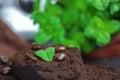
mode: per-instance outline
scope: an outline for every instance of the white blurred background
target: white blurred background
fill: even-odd
[[[33,24],[33,20],[31,18],[31,13],[33,9],[33,4],[34,0],[0,0],[0,19],[2,19],[14,32],[23,38],[29,40],[33,40],[34,36],[38,29],[38,25],[35,25]]]

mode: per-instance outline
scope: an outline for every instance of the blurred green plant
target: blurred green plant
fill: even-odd
[[[34,20],[35,25],[36,23],[39,24],[39,30],[35,37],[35,41],[40,44],[45,44],[49,41],[51,41],[53,45],[54,44],[60,44],[71,47],[76,47],[82,51],[87,54],[89,53],[97,47],[102,47],[108,44],[111,40],[111,36],[118,32],[120,28],[120,24],[119,19],[120,19],[120,15],[118,15],[120,12],[120,1],[118,0],[57,0],[56,4],[52,4],[51,0],[46,0],[46,4],[43,11],[40,7],[41,5],[41,0],[36,0],[36,2],[34,4],[34,10],[32,14],[32,17]]]

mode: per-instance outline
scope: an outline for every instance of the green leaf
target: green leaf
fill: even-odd
[[[84,32],[85,36],[87,36],[89,38],[95,38],[96,36],[96,30],[93,28],[88,26],[88,27],[85,28]]]
[[[84,44],[85,40],[85,37],[83,33],[79,31],[80,32],[76,31],[78,32],[74,32],[73,36],[72,34],[72,39],[76,42],[78,42],[80,44]]]
[[[87,41],[81,46],[83,47],[81,47],[85,54],[89,54],[91,51],[95,49],[95,44],[94,44],[90,42],[87,42]]]
[[[118,31],[120,30],[120,24],[119,20],[120,14],[119,16],[120,10],[120,6],[119,2],[120,0],[57,0],[57,3],[55,4],[51,4],[51,0],[46,0],[47,2],[45,7],[45,11],[41,11],[38,7],[42,4],[39,4],[41,0],[36,0],[35,4],[34,5],[34,10],[32,13],[32,18],[34,19],[34,23],[40,24],[39,25],[39,31],[36,35],[35,37],[35,41],[40,44],[46,44],[49,40],[51,43],[52,44],[60,44],[65,45],[69,47],[74,47],[81,48],[81,51],[88,53],[94,49],[99,46],[104,46],[110,42],[110,37]],[[72,5],[71,3],[72,1]]]
[[[106,11],[98,11],[94,14],[97,16],[98,16],[103,20],[108,20],[110,16],[110,15],[111,14]]]
[[[92,16],[91,15],[89,12],[82,12],[84,13],[81,12],[78,17],[78,20],[79,22],[82,26],[81,27],[85,28],[86,25],[87,27],[90,21]]]
[[[33,5],[34,9],[35,10],[39,11],[40,0],[36,0]]]
[[[60,6],[51,4],[49,5],[47,5],[46,8],[46,12],[49,14],[55,16],[53,15],[58,15],[58,16],[62,14],[63,12],[62,8]]]
[[[96,33],[98,33],[98,31],[102,31],[102,28],[106,27],[105,26],[104,22],[98,17],[96,16],[94,16],[91,20],[89,25],[84,29],[84,33],[86,37],[93,39],[95,39],[97,35]]]
[[[120,0],[110,0],[110,2],[119,2]]]
[[[40,58],[41,58],[46,61],[48,62],[52,62],[53,60],[53,58],[55,54],[54,55],[55,49],[54,47],[48,47],[47,49],[43,50],[39,50],[35,52],[35,55]]]
[[[81,10],[81,11],[85,11],[86,10],[88,5],[87,4],[87,0],[75,0],[73,4],[74,4],[74,8],[75,7]]]
[[[97,29],[103,28],[105,25],[103,21],[100,17],[96,16],[95,16],[91,19],[90,26]]]
[[[76,9],[72,8],[72,9],[65,10],[61,19],[61,20],[63,24],[66,29],[70,29],[71,27],[72,24],[73,26],[73,23],[77,22],[78,15],[79,15]],[[71,18],[72,18],[72,19],[71,20]]]
[[[92,5],[97,9],[100,10],[104,11],[102,10],[104,10],[108,7],[110,0],[91,0]]]
[[[110,13],[113,14],[119,11],[120,9],[119,5],[117,4],[112,4],[110,8]]]
[[[113,34],[120,30],[120,22],[119,22],[115,20],[110,20],[112,21],[107,21],[105,22],[106,26],[104,28],[105,31],[111,34]]]
[[[79,43],[78,43],[72,39],[69,39],[65,38],[63,42],[61,43],[66,46],[73,47],[80,49],[80,47]]]
[[[102,32],[102,31],[98,33],[97,38],[97,45],[102,46],[104,46],[110,42],[111,38],[109,33],[107,32]]]
[[[45,32],[41,29],[40,31],[36,33],[35,38],[35,42],[36,42],[40,44],[44,44],[48,42],[52,37],[52,35],[48,33]]]
[[[95,40],[97,45],[100,46],[104,46],[109,43],[111,39],[109,38],[111,38],[110,35],[110,34],[116,32],[114,31],[118,30],[118,26],[119,26],[118,24],[115,28],[115,24],[116,22],[107,23],[106,21],[102,21],[99,17],[95,16],[95,18],[94,16],[92,20],[91,18],[91,22],[89,26],[85,28],[84,32],[85,36],[89,38],[90,39],[91,39]],[[113,26],[114,24],[114,28]]]

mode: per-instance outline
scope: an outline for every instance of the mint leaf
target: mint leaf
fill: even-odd
[[[120,9],[120,3],[119,5],[117,4],[112,4],[110,8],[110,12],[112,15],[119,11]]]
[[[111,38],[109,33],[107,32],[102,32],[102,31],[98,33],[97,38],[97,45],[102,46],[104,46],[110,42]]]
[[[115,20],[110,20],[112,21],[106,21],[105,23],[106,27],[104,27],[104,29],[105,31],[111,33],[109,34],[113,34],[120,30],[120,22],[119,22]]]
[[[62,43],[63,45],[71,47],[75,47],[79,49],[80,49],[80,45],[75,41],[71,39],[64,39],[64,41]]]
[[[94,39],[96,39],[96,38],[98,31],[101,32],[99,31],[103,31],[103,29],[105,26],[104,22],[102,21],[103,20],[98,17],[99,16],[94,16],[91,20],[89,25],[84,29],[84,33],[86,37]]]
[[[110,0],[110,2],[119,2],[119,0]]]
[[[84,54],[90,54],[88,53],[95,49],[95,44],[94,44],[90,42],[86,41],[82,46],[82,50],[86,53]]]
[[[85,37],[86,35],[89,39],[89,37],[92,38],[96,37],[96,30],[93,28],[88,26],[88,28],[87,26],[84,31]]]
[[[114,23],[115,25],[116,22],[111,23],[113,22],[108,23],[105,21],[104,21],[98,17],[96,15],[94,18],[93,16],[93,20],[92,18],[89,26],[85,28],[84,32],[85,36],[89,38],[90,39],[91,39],[95,40],[97,45],[100,46],[104,46],[110,42],[111,38],[110,34],[111,36],[111,33],[114,33],[117,29],[118,31],[118,27],[117,25],[115,29],[115,26],[111,25]]]
[[[95,16],[91,19],[90,24],[90,26],[97,29],[99,28],[99,29],[104,27],[105,26],[104,22],[100,17],[96,16]]]
[[[52,37],[52,35],[48,33],[47,33],[41,29],[40,31],[36,33],[35,38],[35,42],[39,44],[44,44],[48,42]]]
[[[46,61],[48,62],[52,62],[53,60],[55,49],[54,47],[50,47],[44,50],[39,50],[35,52],[35,55],[40,58],[41,58]]]
[[[36,0],[34,4],[34,9],[32,13],[32,17],[34,20],[35,25],[36,23],[39,24],[39,28],[38,32],[35,37],[35,41],[40,44],[46,44],[49,40],[51,43],[52,44],[61,44],[70,47],[76,47],[85,53],[88,53],[97,47],[101,47],[104,46],[110,42],[111,36],[120,30],[120,20],[119,22],[120,16],[120,5],[119,0],[57,0],[57,3],[52,5],[51,0],[46,0],[45,10],[44,11],[40,10],[39,6],[41,6],[41,0]],[[72,5],[71,3],[72,1]]]
[[[104,10],[108,7],[110,0],[91,0],[92,5],[97,9],[100,10],[104,11],[102,10]]]

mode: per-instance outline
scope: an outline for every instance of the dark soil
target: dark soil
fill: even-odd
[[[77,51],[79,50],[72,48],[68,48],[64,47],[67,49],[63,50],[58,50],[59,47],[62,47],[60,46],[56,46],[56,52],[55,52],[56,54],[54,55],[60,54],[64,54],[66,55],[64,60],[55,59],[56,58],[55,56],[54,61],[52,62],[46,62],[40,59],[39,59],[35,62],[34,60],[27,57],[26,54],[26,53],[34,57],[37,57],[34,54],[35,51],[31,49],[32,50],[26,50],[21,53],[20,54],[20,55],[15,56],[14,66],[16,70],[16,67],[21,67],[19,66],[23,67],[27,66],[27,67],[31,66],[35,68],[36,70],[36,71],[40,77],[41,80],[74,80],[75,77],[80,76],[78,75],[84,76],[85,72],[85,67],[82,60],[80,52]],[[41,47],[40,49],[44,49],[47,47],[43,46],[45,47]],[[23,79],[26,80],[26,79],[27,78]],[[24,74],[26,74],[25,72]],[[21,75],[20,73],[19,75]]]
[[[56,56],[58,53],[62,53],[66,55],[65,59],[59,61],[58,58],[57,60],[55,55],[54,60],[53,62],[46,62],[42,60],[37,58],[34,54],[34,52],[38,49],[45,49],[46,47],[47,46],[33,45],[34,47],[32,49],[26,50],[23,51],[14,57],[15,59],[15,61],[13,61],[14,65],[15,74],[17,74],[16,76],[20,78],[22,80],[35,80],[31,78],[30,77],[29,75],[33,75],[33,77],[35,73],[39,79],[35,79],[37,80],[41,79],[42,80],[119,80],[120,78],[120,72],[119,72],[112,68],[101,66],[103,65],[89,65],[83,64],[82,57],[81,59],[81,54],[77,49],[73,48],[66,48],[66,49],[61,51],[61,50],[58,49],[62,46],[55,46],[56,50]],[[27,67],[31,67],[35,69],[33,69],[36,73],[33,72],[34,74],[26,74],[30,72],[30,68],[27,69]],[[22,74],[28,76],[29,76],[29,78],[27,77],[23,77],[19,75],[23,75]],[[24,71],[24,73],[21,73],[22,70],[22,72]],[[31,55],[32,57],[32,58],[30,57]],[[25,71],[26,68],[27,71]],[[27,57],[26,55],[27,53]],[[29,57],[28,55],[29,53]]]
[[[0,80],[17,80],[14,76],[12,72],[9,73],[9,70],[7,74],[6,70],[5,72],[4,69],[8,69],[12,67],[10,66],[12,65],[8,64],[10,60],[8,59],[12,58],[13,55],[16,54],[21,50],[25,48],[29,48],[29,43],[22,39],[13,32],[12,33],[12,29],[11,31],[8,26],[1,20],[0,21]]]
[[[0,21],[0,55],[4,55],[9,57],[14,56],[12,55],[16,53],[16,52],[25,48],[28,48],[29,47],[29,43],[26,41],[22,39],[13,32],[12,33],[12,29],[11,31],[8,26],[1,20]]]
[[[84,63],[89,64],[101,64],[107,67],[112,67],[118,70],[119,72],[120,70],[120,56],[115,56],[117,57],[107,58],[98,59],[92,58],[88,58],[84,57],[84,59],[83,57]]]
[[[101,65],[86,65],[87,76],[90,76],[90,79],[88,80],[120,80],[120,73],[118,72],[113,68],[109,67],[105,67]]]
[[[0,59],[0,80],[19,80],[14,76],[13,71],[11,67],[12,65],[10,61],[5,57],[1,56]]]

